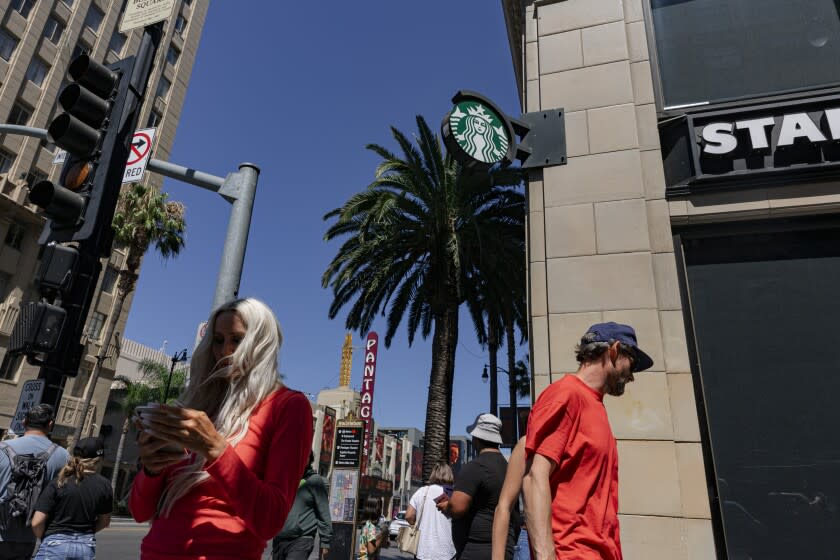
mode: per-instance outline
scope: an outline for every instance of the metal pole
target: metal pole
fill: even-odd
[[[225,179],[211,174],[183,166],[155,159],[151,159],[146,166],[148,170],[164,176],[179,180],[216,192],[223,186]]]
[[[214,309],[227,302],[232,301],[238,297],[239,287],[244,260],[257,184],[259,169],[255,164],[244,163],[239,166],[239,172],[230,174],[225,180],[225,184],[220,191],[223,196],[229,188],[236,191],[237,197],[233,202],[230,219],[222,256],[213,304]]]

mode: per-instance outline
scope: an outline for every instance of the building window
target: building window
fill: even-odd
[[[174,30],[175,28],[175,32],[181,35],[183,34],[187,25],[187,21],[183,14],[179,14],[176,20]]]
[[[58,44],[61,38],[64,28],[64,27],[59,21],[52,17],[47,20],[44,30],[44,37],[46,38],[54,44]]]
[[[120,55],[125,45],[127,39],[126,35],[123,34],[115,30],[111,38],[109,45],[109,50],[114,52],[115,54]]]
[[[86,363],[82,363],[79,367],[78,373],[74,381],[72,390],[71,391],[71,396],[76,397],[82,397],[91,375],[92,371],[92,366]]]
[[[812,0],[804,3],[787,0],[743,0],[736,2],[725,0],[651,0],[651,13],[661,87],[661,106],[665,109],[707,105],[726,101],[769,96],[788,92],[840,85],[840,16],[835,0]]]
[[[14,103],[8,118],[8,123],[16,125],[26,125],[31,115],[32,111],[31,109],[25,106],[19,101]]]
[[[97,340],[100,338],[105,321],[106,315],[99,312],[94,312],[91,317],[88,323],[88,327],[87,331],[88,335],[91,339]]]
[[[10,6],[13,10],[17,11],[25,18],[27,18],[35,4],[34,0],[12,0]]]
[[[0,174],[4,174],[8,172],[16,156],[13,154],[4,150],[0,150]]]
[[[24,356],[21,354],[13,355],[7,351],[4,356],[2,363],[0,366],[0,379],[9,380],[14,380],[16,377]]]
[[[74,0],[61,0],[63,3],[69,7],[72,7],[74,3]]]
[[[93,32],[98,34],[101,25],[104,18],[104,13],[94,4],[91,5],[87,13],[84,25],[92,30]]]
[[[146,126],[147,128],[155,127],[159,124],[162,119],[162,115],[158,112],[156,110],[152,110],[149,115],[149,117]]]
[[[114,266],[108,265],[105,270],[103,276],[101,288],[103,292],[108,293],[113,293],[116,282],[119,272]]]
[[[174,45],[170,45],[166,55],[167,62],[173,66],[176,66],[180,56],[180,52]]]
[[[32,59],[26,73],[26,78],[40,87],[43,83],[46,76],[49,71],[49,68],[44,61],[37,57]]]
[[[171,82],[166,78],[162,76],[159,81],[156,93],[156,96],[161,98],[165,100],[168,94],[169,90],[171,86]]]
[[[0,272],[0,302],[4,302],[8,296],[10,289],[12,276],[9,274],[4,272]]]
[[[27,173],[26,180],[27,185],[30,189],[36,184],[42,181],[47,180],[48,176],[47,174],[37,170],[32,170]]]
[[[8,62],[11,58],[18,43],[18,40],[2,29],[0,29],[0,58],[2,58]]]
[[[71,61],[74,60],[83,54],[89,53],[91,48],[81,42],[76,44],[76,45],[71,56]]]
[[[21,249],[26,232],[25,227],[16,222],[11,222],[6,233],[5,240],[5,245],[19,251]]]

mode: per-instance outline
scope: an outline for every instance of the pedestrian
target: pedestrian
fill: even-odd
[[[478,452],[478,456],[463,467],[456,480],[452,498],[438,502],[438,509],[452,518],[452,532],[457,558],[465,560],[485,560],[491,557],[492,549],[492,531],[493,519],[507,470],[507,463],[499,449],[502,442],[501,435],[501,420],[492,414],[481,414],[476,419],[475,423],[466,429],[472,438],[473,446]],[[511,560],[519,524],[517,516],[512,516],[508,529],[508,537],[505,549],[505,559]]]
[[[421,560],[451,560],[455,555],[455,549],[452,538],[452,521],[436,508],[437,502],[448,499],[453,490],[454,478],[452,470],[447,463],[438,463],[433,467],[428,484],[415,492],[410,499],[406,515],[406,521],[419,529],[419,540],[415,557]]]
[[[37,502],[32,522],[32,531],[42,540],[34,560],[68,559],[81,560],[91,560],[95,558],[96,542],[95,533],[109,526],[113,507],[113,493],[109,480],[96,473],[104,453],[103,439],[90,437],[79,440],[74,447],[73,456],[55,479],[50,482],[42,492]]]
[[[384,544],[388,538],[388,533],[380,529],[377,525],[380,515],[379,503],[375,498],[369,497],[365,502],[359,516],[359,521],[363,523],[359,537],[358,560],[378,560],[380,557],[380,551]]]
[[[572,557],[584,560],[621,560],[618,512],[618,460],[617,447],[603,402],[604,395],[621,396],[627,383],[634,381],[634,373],[652,368],[653,360],[638,347],[636,333],[632,327],[611,322],[593,325],[585,333],[576,349],[576,358],[580,365],[576,373],[567,375],[552,384],[541,393],[530,414],[526,438],[527,470],[523,485],[530,541],[537,560]]]
[[[326,480],[315,472],[312,466],[314,455],[311,451],[309,461],[299,485],[293,506],[280,533],[272,541],[272,560],[306,560],[313,551],[316,532],[319,538],[320,558],[324,560],[329,550],[332,533],[332,525],[329,507],[329,496]]]
[[[506,474],[493,520],[492,535],[492,560],[504,560],[507,547],[508,532],[512,515],[521,518],[518,514],[522,483],[526,466],[526,456],[525,449],[526,437],[521,437],[513,449],[508,462]],[[514,549],[514,560],[530,560],[530,555],[527,529],[522,527]]]
[[[312,438],[312,409],[305,396],[282,385],[278,371],[278,354],[283,338],[275,316],[265,304],[249,297],[224,304],[210,314],[206,335],[195,350],[190,366],[191,379],[177,406],[161,405],[141,411],[138,451],[142,468],[134,480],[128,505],[136,522],[151,521],[151,528],[141,544],[141,560],[220,558],[259,560],[268,541],[279,533],[292,506],[309,455]]]
[[[30,559],[35,548],[36,539],[31,527],[31,521],[37,500],[41,492],[68,462],[69,456],[66,450],[57,446],[48,437],[54,425],[54,408],[48,404],[39,404],[29,408],[23,419],[24,433],[22,437],[0,443],[0,519],[0,558],[7,560]]]

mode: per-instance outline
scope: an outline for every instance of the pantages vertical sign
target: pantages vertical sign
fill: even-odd
[[[836,176],[840,170],[840,96],[833,95],[761,105],[757,105],[706,112],[701,111],[661,122],[660,131],[669,194],[680,195],[697,189],[718,186],[725,188],[782,184]]]
[[[359,416],[365,424],[365,429],[363,442],[362,461],[362,473],[366,473],[367,462],[370,455],[371,441],[373,428],[372,407],[374,392],[378,346],[378,334],[372,331],[368,334],[365,346],[364,363],[364,371],[362,380],[361,401]]]

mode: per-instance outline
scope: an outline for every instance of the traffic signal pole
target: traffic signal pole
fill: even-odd
[[[239,165],[239,170],[228,174],[224,179],[204,172],[157,160],[151,160],[148,166],[149,170],[165,176],[183,181],[218,193],[232,204],[231,213],[219,270],[212,308],[236,299],[238,295],[251,221],[253,208],[260,169],[252,163],[243,163]]]
[[[241,277],[260,168],[251,163],[240,163],[238,171],[230,173],[224,178],[189,167],[151,158],[147,166],[147,171],[178,180],[217,193],[232,204],[228,227],[228,232],[221,259],[213,302],[213,308],[237,298]],[[42,139],[48,138],[46,129],[0,123],[0,134],[20,135]]]

